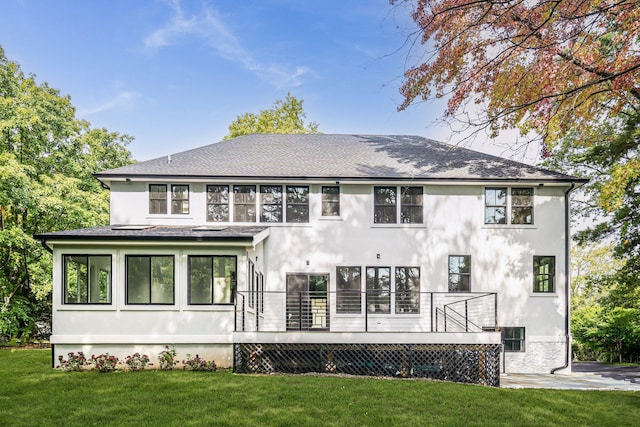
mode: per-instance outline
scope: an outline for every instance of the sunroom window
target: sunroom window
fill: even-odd
[[[63,255],[64,274],[63,279],[63,298],[64,304],[111,304],[111,255]]]

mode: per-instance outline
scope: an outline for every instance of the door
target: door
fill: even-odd
[[[325,330],[329,329],[329,304],[327,291],[328,287],[329,278],[328,274],[287,274],[287,281],[286,308],[286,320],[287,330]]]

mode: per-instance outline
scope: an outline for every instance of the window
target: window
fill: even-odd
[[[390,313],[390,267],[366,267],[366,274],[367,302],[367,308],[369,313]]]
[[[397,187],[374,187],[374,223],[383,224],[396,223]]]
[[[508,224],[529,225],[533,224],[533,188],[511,188],[509,192],[507,187],[500,187],[496,188],[485,188],[485,224]],[[510,218],[507,217],[507,212],[510,212]]]
[[[189,256],[188,259],[189,277],[188,275],[189,304],[194,305],[229,304],[233,302],[233,294],[236,284],[236,256]]]
[[[381,224],[392,224],[397,223],[398,213],[397,199],[398,191],[398,187],[374,187],[374,223]],[[399,188],[400,192],[400,209],[399,213],[400,223],[417,224],[423,223],[423,187],[413,187],[403,186]]]
[[[533,188],[511,188],[511,201],[512,205],[511,212],[512,212],[511,216],[512,224],[533,224]]]
[[[298,274],[287,274],[286,279],[286,326],[287,330],[327,330],[330,326],[328,291],[329,274]]]
[[[471,256],[467,255],[451,255],[449,259],[448,284],[449,292],[470,292],[471,272]]]
[[[251,185],[239,185],[234,187],[234,222],[256,222],[256,187]]]
[[[337,267],[336,300],[336,312],[344,314],[347,313],[361,313],[361,267]]]
[[[126,304],[174,304],[174,257],[170,255],[168,256],[142,256],[126,255]]]
[[[283,212],[282,205],[283,199],[282,190],[282,186],[272,185],[262,185],[260,188],[261,205],[260,220],[262,222],[283,222]]]
[[[149,184],[149,214],[167,214],[167,184]]]
[[[551,293],[555,292],[555,256],[534,256],[533,261],[533,265],[534,273],[533,278],[534,280],[533,291],[539,293]]]
[[[207,185],[207,221],[218,222],[229,222],[229,185]]]
[[[189,185],[172,185],[172,191],[171,195],[172,199],[172,214],[189,214]]]
[[[508,352],[524,352],[525,348],[525,327],[502,327],[503,334],[503,338],[504,350]]]
[[[255,280],[256,276],[255,267],[252,261],[248,261],[248,307],[255,308],[255,298],[257,289]]]
[[[64,304],[111,304],[111,255],[63,255],[64,272],[63,297]]]
[[[322,186],[322,216],[340,216],[340,186]]]
[[[167,186],[166,184],[149,184],[149,213],[166,215],[168,203]],[[171,200],[171,214],[179,214],[177,215],[189,214],[189,185],[172,185],[170,194]]]
[[[420,269],[417,267],[396,267],[395,287],[396,291],[395,302],[395,314],[408,313],[419,313],[420,295]]]
[[[309,186],[287,186],[287,196],[286,217],[286,221],[292,223],[309,223]]]
[[[419,224],[423,223],[423,209],[422,205],[423,195],[423,187],[401,187],[401,213],[400,215],[401,223]]]

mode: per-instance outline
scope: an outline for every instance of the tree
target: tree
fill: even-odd
[[[229,126],[229,134],[223,139],[229,139],[244,135],[255,133],[307,134],[318,133],[318,125],[313,122],[305,123],[306,114],[303,109],[303,100],[299,100],[295,97],[288,93],[284,101],[280,100],[275,101],[271,109],[262,110],[259,114],[247,113],[237,117],[235,121]]]
[[[88,122],[77,119],[69,96],[63,96],[45,83],[38,85],[34,75],[25,76],[17,63],[9,60],[0,46],[0,336],[8,337],[32,333],[37,317],[46,315],[51,288],[52,257],[32,236],[38,233],[73,228],[88,227],[108,223],[109,195],[92,176],[94,172],[131,163],[130,154],[125,146],[132,140],[129,136],[91,128]]]

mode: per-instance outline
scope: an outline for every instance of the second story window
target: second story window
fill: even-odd
[[[261,205],[260,218],[260,222],[283,222],[283,215],[282,202],[283,204],[282,186],[276,185],[260,185],[260,201]]]
[[[374,223],[381,224],[385,224],[396,223],[397,187],[374,187]]]
[[[340,216],[340,186],[322,186],[322,216]]]
[[[207,221],[218,222],[229,222],[229,185],[207,185]]]
[[[189,214],[189,185],[172,185],[171,188],[172,188],[171,197],[172,198],[171,203],[172,208],[171,213],[174,214]]]
[[[286,221],[290,223],[309,223],[309,186],[287,186]]]
[[[168,206],[171,205],[171,214],[176,215],[184,215],[189,214],[189,186],[185,184],[175,185],[171,185],[171,191],[168,195],[166,184],[149,184],[149,214],[166,215],[168,212]]]
[[[533,188],[520,188],[493,187],[489,188],[485,188],[485,224],[506,224],[529,225],[533,224],[534,207],[533,206]]]
[[[401,187],[401,213],[400,218],[402,223],[420,224],[423,223],[423,191],[422,187]]]
[[[234,222],[256,222],[256,187],[253,185],[238,185],[234,187]]]
[[[167,184],[149,184],[149,214],[167,214]]]
[[[448,279],[448,284],[449,292],[470,292],[471,274],[471,255],[453,255],[449,256]]]

